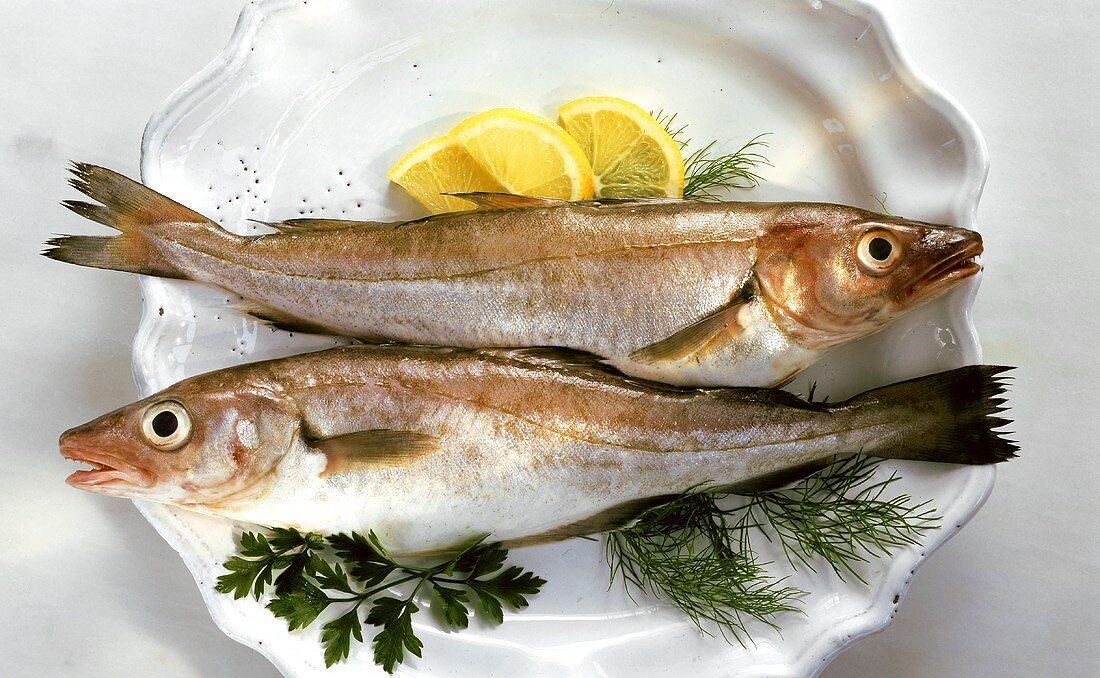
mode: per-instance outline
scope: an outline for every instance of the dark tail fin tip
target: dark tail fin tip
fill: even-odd
[[[60,236],[48,239],[45,243],[46,247],[41,253],[45,257],[55,260],[89,267],[135,273],[168,278],[185,278],[185,276],[163,263],[161,259],[149,256],[143,242],[138,238],[129,234],[111,237],[93,236]]]
[[[69,184],[78,191],[95,201],[101,203],[103,207],[82,201],[67,201],[63,203],[67,208],[87,218],[123,231],[139,229],[142,225],[160,223],[188,223],[211,224],[210,220],[140,183],[110,169],[87,163],[71,162]]]
[[[114,237],[80,236],[60,236],[48,240],[43,255],[49,258],[79,265],[172,278],[187,277],[152,244],[165,235],[152,227],[162,224],[175,233],[183,229],[218,228],[210,220],[142,184],[112,170],[87,163],[71,162],[69,184],[93,201],[65,200],[61,204],[75,214],[122,232]]]
[[[70,160],[70,172],[74,175],[68,179],[69,185],[82,193],[102,202],[100,198],[95,195],[94,177],[97,172],[112,173],[111,171],[101,167],[87,163],[78,162]]]
[[[934,457],[928,460],[972,464],[986,464],[1003,462],[1016,457],[1020,447],[1016,442],[1008,439],[1009,431],[998,430],[1013,423],[1011,419],[997,415],[1008,410],[1006,398],[1002,397],[1013,377],[1004,375],[1015,367],[995,365],[977,365],[965,367],[924,378],[931,383],[942,383],[947,391],[946,414],[943,430],[940,434],[940,444],[931,446]]]
[[[103,206],[83,201],[75,200],[64,200],[61,204],[66,208],[82,217],[112,228],[117,228],[114,217],[109,209]]]
[[[897,439],[879,449],[875,454],[891,458],[971,465],[982,465],[1006,461],[1017,456],[1019,445],[1006,437],[1011,432],[999,430],[1013,422],[1009,419],[999,415],[1007,410],[1007,399],[1003,396],[1012,377],[1004,375],[1014,367],[994,365],[973,365],[916,378],[863,393],[833,407],[863,406],[886,407],[897,417],[913,417],[919,427],[920,434]]]

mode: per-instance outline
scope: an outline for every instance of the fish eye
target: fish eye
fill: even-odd
[[[169,400],[154,404],[145,411],[142,420],[142,433],[150,444],[161,451],[173,451],[185,446],[191,437],[192,429],[190,417],[187,411],[181,403]]]
[[[865,233],[860,239],[857,246],[857,260],[862,270],[868,274],[877,276],[887,274],[901,258],[901,244],[893,233],[884,229],[874,229]]]

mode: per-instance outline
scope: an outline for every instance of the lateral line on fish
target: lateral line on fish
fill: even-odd
[[[751,450],[762,450],[839,435],[843,433],[861,432],[886,426],[879,423],[820,434],[785,439],[778,443],[766,443],[741,446],[670,450],[588,439],[558,429],[523,416],[511,410],[479,401],[425,388],[417,388],[404,383],[399,380],[395,380],[401,387],[458,402],[465,402],[489,410],[507,415],[541,429],[574,441],[589,444],[657,454],[695,454],[733,452]],[[381,388],[393,391],[388,385],[382,385]]]
[[[650,453],[704,453],[750,449],[750,447],[711,448],[702,449],[668,450],[638,446],[634,446],[602,440],[595,440],[575,435],[526,417],[505,408],[458,396],[444,392],[417,387],[395,380],[400,388],[428,394],[452,401],[466,403],[515,418],[540,429],[574,441],[592,445],[605,446]],[[364,385],[360,382],[325,382],[294,388],[295,393],[335,387],[358,387]],[[379,387],[393,393],[399,389],[387,384]],[[299,402],[296,395],[291,395],[295,402]]]
[[[168,238],[163,239],[196,254],[211,258],[228,265],[243,268],[255,273],[280,276],[291,278],[324,281],[339,281],[361,283],[393,283],[439,281],[445,281],[472,278],[540,263],[600,257],[623,253],[628,251],[674,249],[716,245],[727,245],[736,246],[754,240],[727,240],[697,241],[651,245],[628,246],[573,255],[557,255],[549,257],[538,257],[496,267],[455,274],[414,277],[368,278],[349,277],[344,275],[336,276],[324,276],[278,271],[224,258],[206,250]]]

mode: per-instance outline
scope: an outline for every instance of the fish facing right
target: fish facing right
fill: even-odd
[[[93,466],[70,475],[69,484],[93,492],[158,501],[246,522],[328,533],[374,530],[394,554],[417,554],[453,550],[483,536],[515,546],[602,532],[622,526],[647,508],[699,485],[724,486],[742,492],[771,489],[806,475],[838,457],[860,452],[888,458],[971,464],[997,463],[1015,456],[1016,446],[996,430],[1004,425],[1002,367],[970,366],[875,389],[838,403],[811,403],[779,390],[754,388],[686,389],[628,378],[585,354],[548,349],[488,350],[358,345],[234,367],[189,378],[161,392],[62,434],[61,455]]]
[[[382,341],[476,348],[559,346],[590,352],[629,375],[682,386],[766,386],[786,383],[831,348],[878,331],[903,314],[942,295],[980,270],[981,237],[973,231],[877,214],[852,207],[821,203],[703,203],[679,200],[604,201],[577,203],[495,194],[464,194],[478,209],[401,223],[298,219],[272,224],[278,233],[241,237],[146,187],[104,168],[78,163],[72,184],[99,203],[66,201],[74,212],[122,232],[116,237],[63,236],[49,241],[45,256],[77,264],[216,284],[244,298],[237,308],[283,327]]]

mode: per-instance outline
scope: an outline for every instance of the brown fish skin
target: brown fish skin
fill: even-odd
[[[996,375],[1006,368],[970,367],[878,389],[834,405],[811,404],[783,391],[764,389],[685,389],[631,379],[599,364],[592,355],[550,350],[482,350],[359,345],[236,367],[197,376],[61,435],[61,455],[98,467],[70,475],[69,484],[94,492],[150,499],[247,522],[325,532],[373,529],[396,554],[445,550],[484,534],[501,541],[523,544],[612,529],[649,504],[703,483],[761,490],[761,483],[860,450],[885,457],[987,464],[1012,457],[1016,447],[999,435],[1002,386]],[[176,445],[161,448],[146,424],[168,406],[182,408],[189,423]]]
[[[81,215],[122,231],[118,237],[65,236],[50,241],[45,256],[82,265],[214,283],[247,299],[240,308],[282,326],[376,340],[466,347],[499,346],[561,346],[593,353],[629,375],[683,385],[772,385],[788,380],[835,345],[878,331],[899,315],[942,294],[981,269],[973,259],[981,252],[981,237],[972,231],[886,216],[851,207],[821,203],[705,203],[673,200],[573,203],[506,196],[470,196],[490,208],[401,223],[349,222],[301,219],[274,224],[277,234],[234,236],[206,218],[108,169],[78,164],[73,185],[103,205],[72,201],[65,204]],[[892,247],[887,268],[868,260],[870,238],[877,233]]]
[[[970,230],[878,215],[874,223],[867,222],[862,238],[878,235],[891,239],[892,247],[905,253],[886,271],[871,270],[860,258],[860,248],[835,248],[828,244],[846,238],[850,231],[839,214],[829,217],[816,216],[808,221],[800,210],[790,210],[776,217],[777,225],[762,242],[756,268],[758,280],[784,330],[802,345],[825,349],[864,335],[868,326],[882,328],[904,313],[939,297],[982,269],[974,260],[984,251],[980,234]]]

